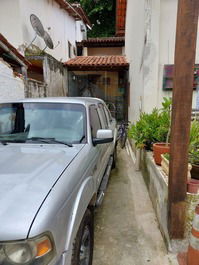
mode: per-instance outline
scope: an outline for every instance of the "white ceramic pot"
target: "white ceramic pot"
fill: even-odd
[[[163,156],[165,155],[161,155],[162,159],[161,164],[162,170],[166,173],[164,174],[169,175],[169,160],[168,160]],[[187,180],[190,180],[191,178],[191,174],[190,172],[192,168],[192,166],[189,162],[188,167]]]

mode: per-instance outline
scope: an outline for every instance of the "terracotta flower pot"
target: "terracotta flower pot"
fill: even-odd
[[[190,193],[196,194],[199,193],[199,180],[195,179],[190,179],[187,184],[187,191]]]
[[[192,167],[191,174],[192,178],[197,179],[199,180],[199,165],[193,164],[192,163]]]
[[[170,151],[170,144],[162,143],[157,143],[153,144],[153,151],[155,163],[158,165],[161,165],[161,159],[162,161],[161,154],[162,154],[171,152]]]

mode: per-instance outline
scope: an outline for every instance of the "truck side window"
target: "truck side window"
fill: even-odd
[[[108,123],[107,116],[106,116],[103,104],[98,104],[102,119],[103,119],[103,122],[105,126],[103,129],[107,129],[108,127]]]
[[[112,118],[111,114],[109,110],[106,106],[104,107],[106,115],[110,123],[111,123],[112,119]]]
[[[97,134],[97,130],[101,129],[102,128],[101,124],[97,110],[96,106],[92,105],[93,106],[90,106],[89,110],[90,116],[91,132],[93,138],[96,138]]]

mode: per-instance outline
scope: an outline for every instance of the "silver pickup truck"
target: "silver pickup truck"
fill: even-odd
[[[108,181],[111,168],[115,166],[116,152],[116,123],[102,100],[90,98],[47,98],[43,99],[27,99],[19,101],[0,103],[0,241],[0,265],[91,265],[93,249],[93,220],[94,208],[101,204]]]

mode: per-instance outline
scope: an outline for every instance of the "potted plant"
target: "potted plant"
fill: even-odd
[[[170,135],[171,119],[171,102],[172,104],[171,98],[167,99],[169,98],[164,97],[164,100],[162,104],[162,108],[159,117],[159,124],[160,124],[157,130],[156,135],[157,142],[153,144],[154,159],[156,164],[159,165],[161,165],[161,161],[162,159],[161,154],[168,153],[169,153],[170,149],[169,139]]]
[[[143,147],[144,149],[145,135],[145,131],[144,129],[146,125],[145,124],[145,113],[142,113],[139,120],[134,124],[131,124],[129,127],[128,132],[128,136],[129,138],[134,140],[135,148],[136,148],[135,153],[135,159],[136,157],[135,164],[135,169],[138,170],[140,169],[140,152]]]
[[[157,131],[157,129],[159,125],[159,110],[155,108],[154,108],[152,112],[153,113],[147,114],[149,113],[141,113],[139,120],[135,123],[129,126],[128,134],[129,138],[134,140],[135,145],[136,149],[136,161],[135,166],[136,164],[136,169],[139,170],[140,149],[144,148],[147,150],[152,150],[152,145],[155,140],[154,136]]]
[[[171,99],[164,98],[162,105],[162,109],[154,108],[151,113],[141,113],[139,120],[135,123],[130,126],[129,125],[128,136],[134,140],[136,148],[139,150],[142,148],[149,150],[153,150],[154,154],[155,162],[160,165],[161,163],[161,154],[169,151],[169,145],[168,140],[170,132],[169,130],[170,126],[170,117]]]

